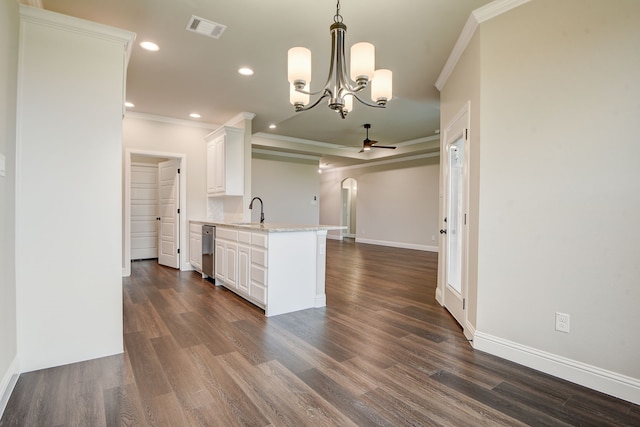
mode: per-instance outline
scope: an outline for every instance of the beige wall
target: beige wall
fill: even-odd
[[[4,408],[3,393],[10,384],[12,376],[17,373],[16,287],[15,276],[15,157],[16,117],[17,60],[18,56],[18,31],[19,23],[17,1],[1,1],[0,6],[0,57],[3,65],[0,69],[0,153],[6,157],[6,175],[0,178],[0,417]]]
[[[435,250],[437,243],[438,229],[438,203],[439,157],[430,157],[398,163],[383,164],[375,166],[323,171],[320,180],[320,223],[340,225],[341,217],[341,191],[343,179],[353,178],[357,181],[356,236],[358,240],[425,250]]]
[[[446,108],[462,101],[461,87],[473,99],[481,95],[479,109],[481,150],[472,152],[480,172],[473,196],[479,198],[477,251],[471,250],[477,262],[477,331],[474,344],[479,348],[632,401],[640,402],[640,336],[635,332],[640,321],[640,296],[638,258],[640,251],[640,166],[640,143],[634,132],[640,112],[640,49],[640,2],[633,0],[600,1],[596,0],[534,0],[482,24],[473,41],[480,44],[480,68],[461,61],[457,79],[449,81],[442,93],[443,117],[451,113]],[[571,315],[570,334],[554,331],[556,311]],[[480,87],[464,82],[466,72],[471,80],[480,79]],[[476,46],[466,55],[476,56]]]
[[[265,221],[270,222],[302,224],[319,224],[319,185],[318,162],[268,157],[261,157],[254,154],[252,160],[252,197],[260,197],[264,203]],[[251,213],[251,221],[259,221],[260,216],[259,202],[256,202]]]

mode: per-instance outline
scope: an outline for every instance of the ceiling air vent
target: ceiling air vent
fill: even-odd
[[[194,15],[192,15],[186,27],[186,30],[210,37],[218,40],[227,27],[224,25],[211,21],[205,19]]]

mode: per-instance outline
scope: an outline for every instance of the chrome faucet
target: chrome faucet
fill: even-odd
[[[254,200],[256,200],[260,201],[261,206],[260,219],[260,223],[264,223],[264,219],[263,202],[260,197],[254,197],[251,201],[249,207],[249,209],[252,209]]]

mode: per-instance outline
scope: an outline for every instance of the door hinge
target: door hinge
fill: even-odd
[[[177,252],[179,254],[180,254],[180,250],[178,247]]]
[[[466,305],[466,299],[463,298],[463,302],[462,306],[463,310],[465,309]]]
[[[465,212],[464,217],[464,225],[467,225],[467,215]]]
[[[177,210],[177,214],[180,214],[180,210],[179,207]]]
[[[465,140],[468,140],[468,130],[469,129],[465,128]]]
[[[179,171],[181,171],[179,167],[177,170],[178,175],[179,174],[182,173]]]

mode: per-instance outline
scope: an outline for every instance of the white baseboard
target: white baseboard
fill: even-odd
[[[326,238],[328,239],[339,240],[344,240],[343,237],[344,236],[339,235],[327,234]]]
[[[392,247],[417,250],[432,252],[438,252],[438,246],[431,246],[419,244],[406,243],[402,242],[385,241],[372,239],[356,238],[356,243],[361,243]]]
[[[640,380],[560,356],[481,332],[475,331],[473,343],[474,348],[503,358],[586,387],[617,397],[636,404],[640,404]]]
[[[17,356],[16,356],[10,365],[7,371],[3,377],[0,383],[0,419],[3,414],[12,392],[18,379],[19,375],[19,364]]]

